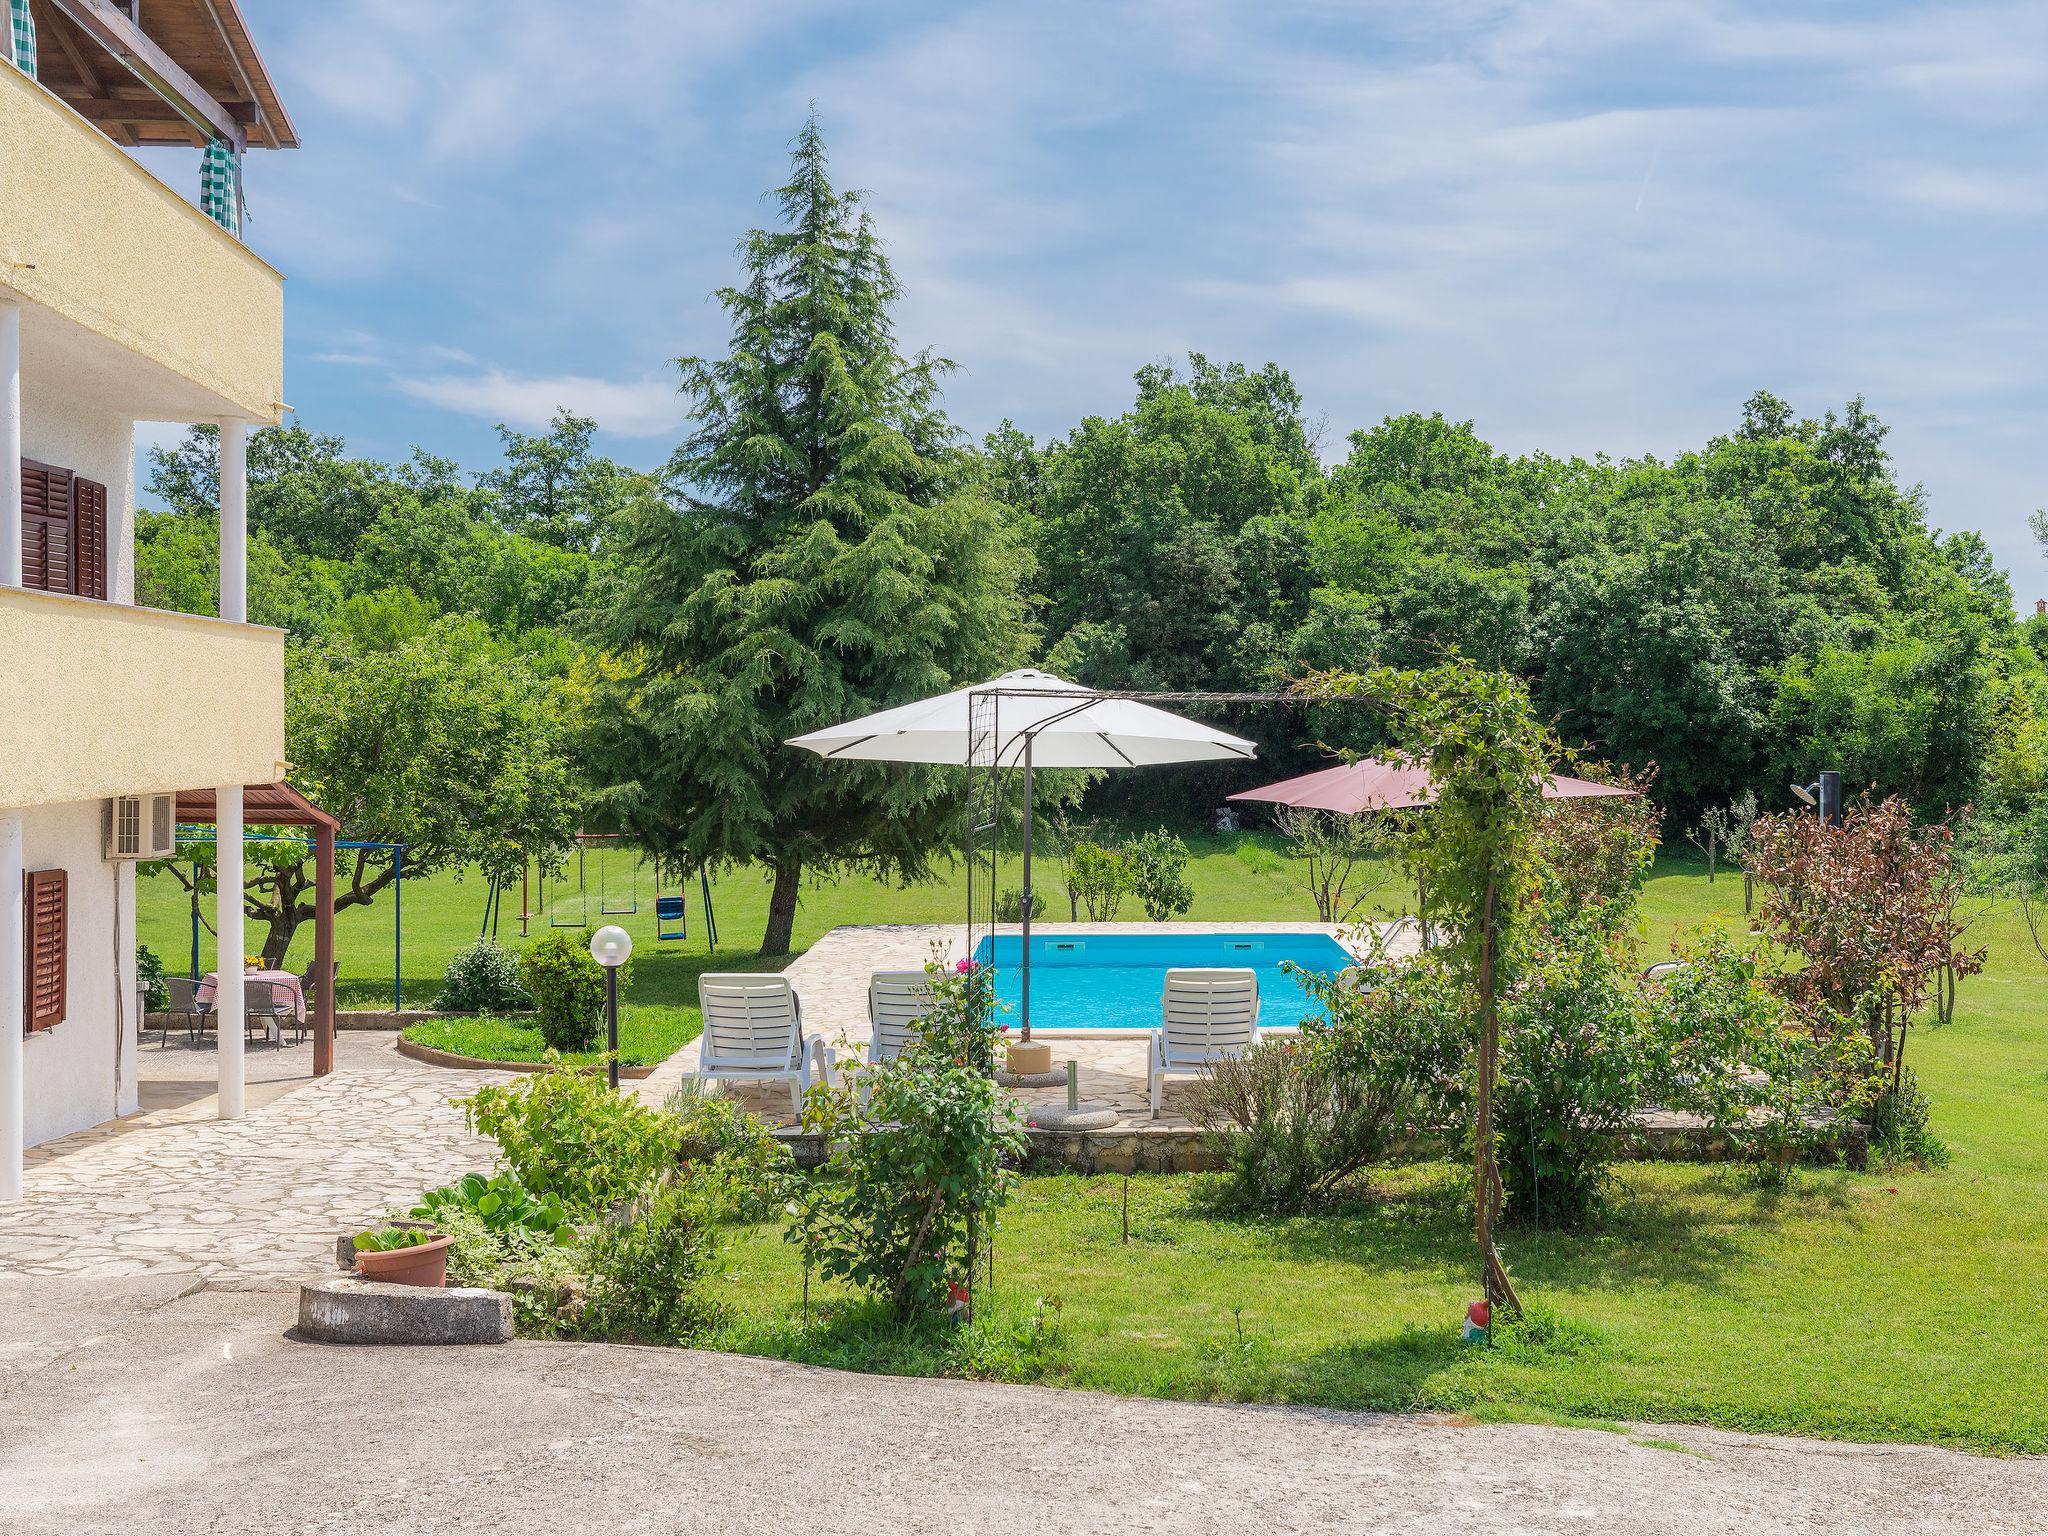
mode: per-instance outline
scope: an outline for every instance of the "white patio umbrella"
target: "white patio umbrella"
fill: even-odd
[[[1032,771],[1036,768],[1121,768],[1256,757],[1252,742],[1133,699],[1108,696],[1035,669],[1017,669],[991,681],[798,736],[788,742],[828,758],[967,766],[975,750],[973,704],[977,696],[990,704],[983,729],[994,729],[993,762],[1023,769],[1025,788],[1023,821],[1021,1013],[1024,1038],[1028,1039],[1031,897]],[[992,745],[981,743],[985,763]]]

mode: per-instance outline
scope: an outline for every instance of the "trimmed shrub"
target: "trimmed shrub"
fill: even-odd
[[[995,908],[995,919],[1002,923],[1020,923],[1023,917],[1023,894],[1021,888],[1006,888],[998,896]],[[1042,890],[1034,890],[1032,894],[1031,915],[1034,920],[1044,917],[1046,906]]]
[[[533,1000],[520,982],[521,960],[514,951],[488,938],[481,938],[453,956],[444,974],[444,985],[434,1005],[439,1012],[510,1014],[531,1007]]]
[[[532,941],[520,955],[519,976],[536,1009],[538,1029],[548,1048],[566,1053],[591,1050],[596,1044],[605,998],[604,970],[588,952],[588,934],[555,930]],[[618,983],[622,991],[631,984],[631,961],[620,967]]]

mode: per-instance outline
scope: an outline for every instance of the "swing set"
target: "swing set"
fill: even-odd
[[[523,869],[520,934],[525,937],[534,918],[544,919],[549,927],[582,929],[590,925],[594,862],[596,914],[602,918],[638,915],[641,850],[613,833],[578,833],[572,862],[552,875],[545,867]],[[661,858],[654,858],[654,899],[657,941],[683,941],[689,938],[687,908],[688,871],[676,867],[665,891]],[[707,866],[698,867],[706,952],[716,952],[718,933]],[[495,880],[487,897],[482,932],[496,935],[502,891]],[[536,908],[531,898],[537,872],[540,901]]]

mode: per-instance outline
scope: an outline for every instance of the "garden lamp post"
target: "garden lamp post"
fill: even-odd
[[[631,957],[632,945],[630,934],[621,926],[607,925],[595,931],[590,942],[590,952],[605,973],[608,1065],[608,1080],[611,1090],[619,1087],[618,970]]]

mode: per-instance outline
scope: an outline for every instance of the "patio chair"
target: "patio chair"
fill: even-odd
[[[164,981],[167,993],[166,1007],[160,1012],[160,1046],[167,1046],[168,1031],[174,1022],[182,1021],[187,1029],[189,1042],[196,1045],[208,1011],[197,999],[197,983],[185,976],[165,976]]]
[[[245,1040],[250,1029],[261,1027],[280,1050],[283,1044],[282,1033],[285,1022],[294,1018],[291,1000],[288,995],[280,995],[282,990],[270,981],[244,980],[244,1034]]]
[[[1156,1119],[1161,1111],[1164,1081],[1167,1076],[1198,1076],[1214,1061],[1243,1054],[1258,1044],[1260,1003],[1256,972],[1250,969],[1214,968],[1182,968],[1167,971],[1162,996],[1162,1027],[1152,1033],[1148,1073],[1152,1117]]]
[[[923,971],[889,971],[872,973],[869,992],[871,1035],[865,1059],[870,1066],[881,1066],[898,1058],[917,1041],[920,1024],[934,1003],[929,979]],[[867,1103],[871,1087],[864,1076],[857,1083],[862,1104]]]
[[[821,1040],[805,1038],[798,999],[785,977],[770,974],[710,973],[699,977],[700,1002],[704,1023],[698,1068],[686,1076],[701,1081],[787,1081],[794,1111],[801,1113],[803,1092],[829,1072],[830,1053]]]
[[[306,973],[301,978],[302,996],[309,1011],[316,1007],[316,998],[321,995],[322,984],[315,965],[309,963]],[[329,973],[329,983],[338,982],[339,960],[330,962]]]
[[[934,1004],[930,978],[922,971],[882,971],[870,976],[869,1008],[872,1031],[866,1059],[870,1065],[880,1065],[895,1059],[913,1044],[918,1036],[921,1022]]]
[[[294,1031],[294,1044],[302,1043],[311,1030],[315,1010],[312,993],[306,990],[306,979],[301,977],[301,990],[296,1004],[287,987],[273,982],[273,996],[279,1008],[278,1019],[280,1030],[287,1029]]]
[[[1665,961],[1655,963],[1643,969],[1639,979],[1645,982],[1664,980],[1686,968],[1683,962],[1675,961]]]

